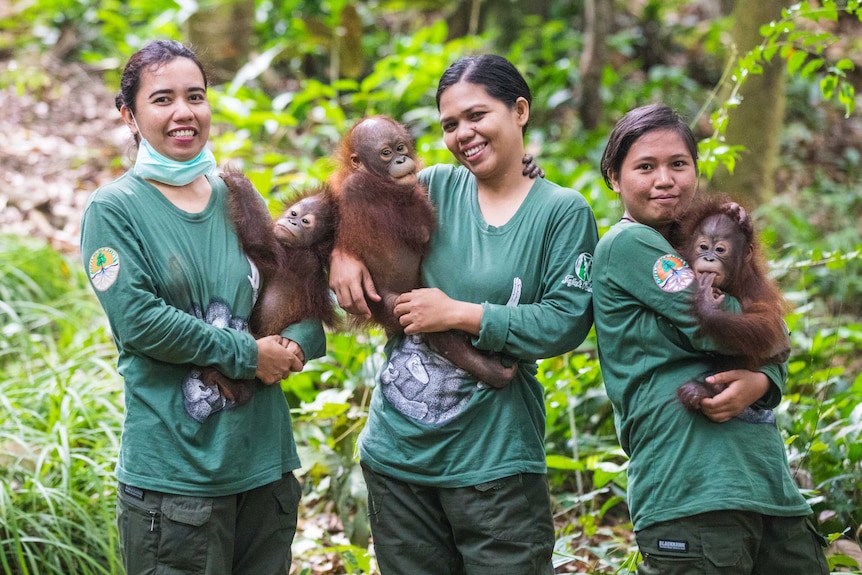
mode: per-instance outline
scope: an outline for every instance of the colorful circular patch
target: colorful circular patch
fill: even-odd
[[[666,254],[658,259],[655,263],[653,269],[653,276],[656,283],[662,290],[671,293],[679,292],[684,290],[692,283],[695,278],[694,272],[683,259],[678,256],[671,254]]]
[[[116,280],[118,276],[120,268],[120,260],[118,254],[114,249],[108,247],[104,247],[95,251],[90,258],[88,268],[89,274],[92,284],[97,291],[106,291]]]

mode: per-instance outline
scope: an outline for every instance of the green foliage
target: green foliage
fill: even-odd
[[[115,350],[106,334],[106,323],[94,298],[85,289],[80,267],[40,242],[0,235],[0,364],[0,486],[0,562],[6,573],[100,574],[119,573],[113,500],[115,464],[121,420],[118,378],[115,366]]]
[[[859,404],[862,375],[857,357],[862,349],[862,325],[859,321],[862,280],[862,233],[854,223],[853,210],[847,211],[858,199],[855,188],[843,188],[815,180],[815,186],[796,197],[801,206],[792,207],[786,200],[757,212],[768,218],[780,255],[775,260],[774,271],[797,310],[788,319],[796,352],[791,359],[787,402],[782,425],[788,432],[791,458],[810,479],[811,486],[816,489],[815,505],[830,532],[840,532],[843,525],[860,525],[862,512],[858,504],[862,490],[862,452],[859,447],[862,430],[862,409]],[[809,210],[801,218],[801,210]]]
[[[0,29],[9,32],[0,36],[0,45],[8,43],[17,48],[53,47],[61,57],[74,50],[81,60],[109,68],[117,67],[117,56],[128,57],[148,39],[157,37],[180,38],[180,24],[190,15],[177,2],[170,0],[40,0],[16,3],[5,17],[0,16]]]
[[[813,175],[812,183],[793,196],[785,195],[776,198],[770,205],[759,208],[756,213],[768,221],[761,238],[776,250],[775,274],[788,289],[790,297],[799,299],[797,294],[805,294],[805,298],[797,303],[804,305],[816,298],[817,305],[827,307],[815,310],[817,314],[830,313],[840,317],[859,317],[862,311],[862,270],[859,263],[862,244],[862,230],[858,218],[862,205],[857,184],[842,184],[831,181],[820,171]]]
[[[374,384],[374,377],[382,363],[382,337],[378,335],[367,338],[332,332],[327,339],[328,354],[324,359],[310,361],[302,373],[290,377],[283,385],[289,399],[294,395],[301,407],[293,410],[295,434],[302,459],[307,490],[304,505],[310,510],[322,511],[331,505],[341,522],[345,535],[353,547],[366,550],[371,533],[367,517],[367,493],[356,453],[356,440],[365,422],[370,389]],[[354,549],[335,546],[333,550],[347,563],[358,561],[368,563]]]
[[[836,97],[845,112],[845,117],[849,117],[855,106],[855,88],[846,73],[855,66],[849,58],[841,58],[833,62],[828,62],[827,49],[840,40],[839,36],[819,28],[808,28],[804,24],[822,20],[837,21],[840,11],[862,19],[862,8],[856,0],[847,1],[846,6],[839,7],[835,0],[825,0],[814,4],[804,1],[782,10],[782,18],[762,26],[760,32],[764,39],[759,46],[740,56],[726,75],[731,87],[729,96],[710,116],[713,132],[711,136],[699,142],[700,168],[702,174],[709,180],[719,164],[732,173],[742,147],[727,145],[724,141],[730,110],[741,105],[740,90],[750,76],[763,74],[763,63],[770,62],[777,56],[786,61],[788,73],[806,80],[820,74],[819,86],[824,99],[828,101]]]

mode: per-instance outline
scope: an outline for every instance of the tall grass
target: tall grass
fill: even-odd
[[[80,270],[80,265],[38,241],[0,235],[0,565],[7,574],[35,574],[80,575],[121,573],[114,516],[114,469],[121,423],[121,384],[114,367],[116,352],[108,334],[105,319]]]

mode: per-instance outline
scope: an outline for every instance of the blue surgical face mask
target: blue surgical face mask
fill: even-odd
[[[194,159],[184,162],[173,160],[158,153],[142,135],[133,172],[137,176],[174,186],[184,186],[202,175],[214,173],[216,166],[216,162],[213,153],[205,147]],[[137,133],[141,134],[139,128]]]

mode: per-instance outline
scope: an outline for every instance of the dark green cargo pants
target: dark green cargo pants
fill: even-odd
[[[644,559],[637,571],[637,575],[828,575],[829,571],[823,549],[825,541],[813,528],[805,517],[778,517],[738,511],[716,511],[657,524],[637,532],[637,542]]]
[[[438,488],[402,482],[375,473],[363,465],[363,470],[369,495],[369,512],[375,551],[382,575],[553,575],[552,556],[555,539],[547,477],[540,474],[521,474],[465,488]]]
[[[288,575],[291,559],[291,544],[296,531],[298,506],[301,494],[299,483],[291,472],[275,482],[240,494],[220,497],[198,497],[174,495],[142,490],[121,483],[118,488],[117,513],[122,558],[128,575],[168,574],[177,575]]]

